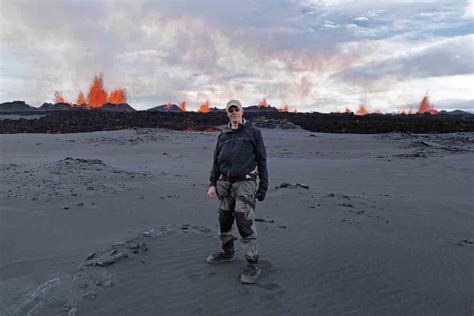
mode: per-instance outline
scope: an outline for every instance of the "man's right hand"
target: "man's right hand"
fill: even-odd
[[[258,189],[255,196],[259,201],[263,201],[265,199],[266,193],[266,192],[260,189]]]
[[[209,198],[215,198],[217,194],[216,193],[216,187],[214,186],[210,186],[212,187],[209,187],[207,194]]]

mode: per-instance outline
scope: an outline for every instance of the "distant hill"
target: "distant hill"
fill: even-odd
[[[14,102],[9,102],[1,103],[0,106],[0,111],[10,112],[21,111],[36,111],[39,109],[34,107],[33,107],[25,103],[25,101],[12,101]]]
[[[211,109],[210,107],[209,112],[225,112],[225,109],[221,109],[214,107],[212,108]]]
[[[66,103],[58,103],[54,104],[50,103],[43,103],[39,109],[40,110],[47,111],[66,110],[70,110],[72,109],[70,105]]]
[[[253,113],[261,113],[274,112],[278,112],[278,109],[271,106],[264,107],[260,107],[256,105],[252,105],[254,106],[244,107],[244,112]]]
[[[450,111],[441,110],[440,112],[439,110],[439,114],[444,115],[474,115],[473,113],[468,112],[460,110],[456,110]]]
[[[96,109],[99,110],[110,112],[135,112],[137,111],[128,104],[127,103],[119,104],[106,103],[101,107]]]
[[[182,112],[178,105],[174,104],[166,104],[158,106],[145,110],[147,111],[156,112],[154,111],[165,112]]]

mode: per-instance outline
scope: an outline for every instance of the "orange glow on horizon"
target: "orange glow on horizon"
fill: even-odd
[[[267,99],[262,99],[264,100],[260,101],[258,107],[260,108],[264,107],[265,108],[269,106],[269,105],[266,100]]]
[[[289,107],[288,106],[286,103],[282,108],[278,109],[278,112],[288,112]]]
[[[55,91],[53,100],[55,104],[56,103],[66,103],[66,101],[64,97],[63,96],[61,91]]]

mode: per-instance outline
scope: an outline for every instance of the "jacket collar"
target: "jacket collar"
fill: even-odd
[[[248,124],[247,120],[245,120],[244,117],[242,123],[239,123],[237,130],[242,128]],[[234,131],[231,127],[231,122],[229,121],[226,128],[226,131],[231,132],[229,131]]]

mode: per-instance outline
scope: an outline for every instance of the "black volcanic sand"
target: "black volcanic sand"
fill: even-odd
[[[151,112],[141,111],[128,113],[122,112],[109,112],[98,110],[80,110],[76,111],[60,111],[42,112],[48,114],[36,120],[18,119],[14,120],[8,119],[0,120],[0,134],[21,133],[71,133],[142,128],[163,128],[177,130],[184,130],[203,131],[215,128],[226,123],[226,117],[224,113],[197,113],[193,112],[179,113]],[[260,113],[246,113],[245,117],[251,120],[259,120],[265,128],[265,120],[284,122],[290,122],[312,132],[373,134],[398,132],[409,133],[437,133],[474,132],[474,115],[428,115],[391,115],[371,114],[364,116],[358,116],[351,114],[292,113],[264,112]],[[26,115],[25,111],[16,114]],[[8,111],[8,115],[15,114]],[[38,111],[32,113],[39,114]]]
[[[391,134],[375,135],[314,133],[299,129],[262,129],[267,147],[270,185],[266,200],[256,206],[262,274],[256,285],[241,285],[239,275],[245,261],[237,241],[237,261],[221,266],[208,266],[204,259],[218,248],[217,201],[207,198],[206,193],[212,154],[217,134],[140,128],[135,130],[66,134],[30,134],[0,135],[1,160],[0,167],[0,315],[231,315],[235,314],[258,315],[472,315],[473,290],[472,265],[474,254],[473,206],[474,133],[432,134]]]

